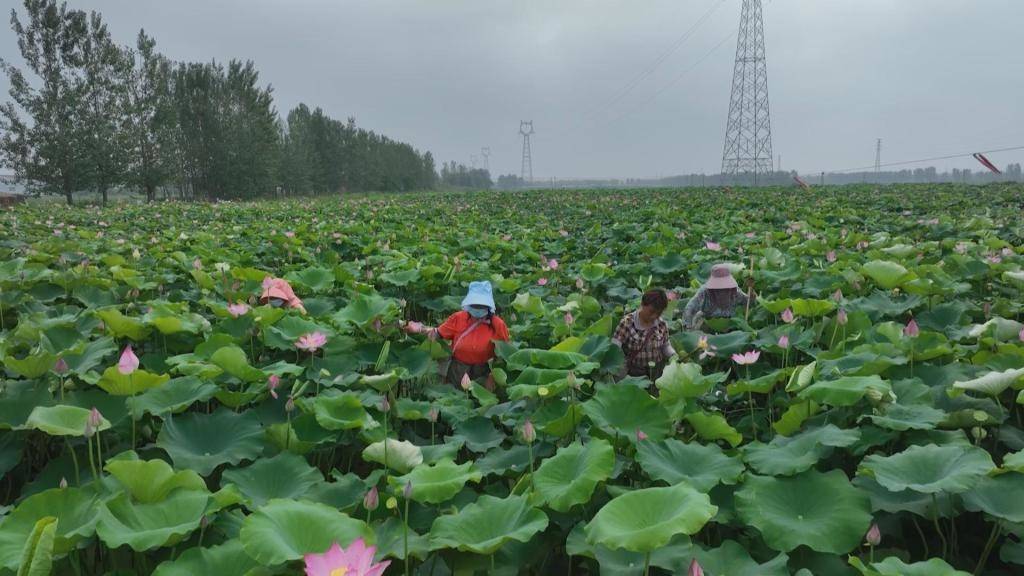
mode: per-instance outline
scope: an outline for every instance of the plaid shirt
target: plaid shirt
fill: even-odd
[[[706,288],[702,286],[686,305],[683,316],[684,325],[688,329],[695,330],[699,328],[698,313],[704,318],[725,318],[733,316],[736,308],[746,306],[748,299],[747,295],[738,289],[731,294],[731,298],[719,305],[714,301]]]
[[[670,343],[667,324],[660,318],[651,326],[646,329],[640,327],[636,312],[632,312],[623,317],[613,335],[613,341],[620,345],[625,355],[628,372],[632,375],[647,374],[650,362],[661,364],[675,353]]]

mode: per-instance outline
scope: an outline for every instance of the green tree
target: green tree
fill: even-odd
[[[82,76],[84,100],[83,126],[87,129],[87,143],[86,150],[90,165],[89,176],[90,185],[102,198],[103,204],[107,203],[109,190],[123,183],[128,159],[127,98],[126,84],[122,81],[126,71],[131,65],[128,54],[115,44],[100,14],[92,12],[89,17],[89,28],[84,50],[83,72]]]
[[[140,29],[135,50],[128,50],[126,56],[131,64],[122,68],[126,97],[125,105],[128,155],[127,170],[127,183],[133,187],[144,192],[148,202],[155,199],[157,190],[168,182],[174,171],[174,135],[176,123],[171,95],[171,78],[172,66],[169,60],[156,51],[156,42]]]

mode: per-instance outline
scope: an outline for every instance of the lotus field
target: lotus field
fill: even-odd
[[[932,185],[818,190],[561,191],[337,197],[252,204],[128,204],[102,209],[29,203],[0,212],[0,575],[121,575],[633,574],[933,576],[1024,573],[1024,217],[1024,187]],[[401,329],[409,320],[435,326],[459,308],[468,283],[488,279],[511,339],[497,344],[493,392],[481,380],[450,387],[438,375],[450,344]],[[624,356],[610,337],[619,320],[654,286],[669,290],[668,327],[678,356],[657,379],[617,378]],[[681,310],[717,263],[728,263],[742,288],[752,278],[755,297],[732,318],[708,320],[699,332],[683,328]],[[304,303],[305,312],[258,303],[267,277],[285,278]]]

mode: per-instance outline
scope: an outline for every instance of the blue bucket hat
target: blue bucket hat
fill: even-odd
[[[477,281],[469,283],[468,291],[462,302],[462,308],[465,309],[473,305],[483,305],[488,307],[493,313],[496,309],[492,293],[492,284],[488,281]]]

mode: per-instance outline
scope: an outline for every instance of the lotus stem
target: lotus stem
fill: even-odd
[[[94,481],[98,479],[95,460],[93,450],[93,441],[90,436],[87,440],[87,448],[91,473]]]
[[[405,576],[409,576],[409,563],[408,540],[408,526],[409,504],[409,498],[405,498],[405,503],[403,521],[403,546],[404,560]],[[493,569],[493,554],[492,556],[492,571]]]
[[[649,576],[650,566],[650,553],[649,551],[645,554],[644,567],[644,576]]]
[[[973,576],[979,576],[984,569],[987,562],[988,558],[1001,531],[1001,527],[998,522],[994,522],[992,529],[981,556],[973,572]]]
[[[71,445],[69,440],[66,439],[65,441],[67,449],[70,453],[74,466],[75,478],[75,482],[77,486],[81,486],[80,477],[79,466],[76,454]]]
[[[948,547],[948,543],[944,533],[942,531],[938,519],[938,507],[936,494],[932,493],[932,506],[933,504],[932,517],[934,526],[940,538],[942,545],[942,557],[945,561],[947,557]]]
[[[131,449],[134,450],[136,443],[136,424],[134,415],[132,413],[131,418]],[[129,376],[129,387],[133,389],[133,372]],[[134,399],[134,392],[132,396]]]
[[[869,546],[869,563],[873,564],[874,562],[874,545],[872,544],[870,545]]]
[[[531,493],[534,489],[534,460],[532,446],[532,442],[528,442],[528,452],[530,471],[530,483]]]
[[[915,528],[918,533],[921,540],[924,552],[924,557],[927,558],[930,556],[929,548],[927,542],[927,540],[921,528],[914,515],[911,515],[911,520]]]

